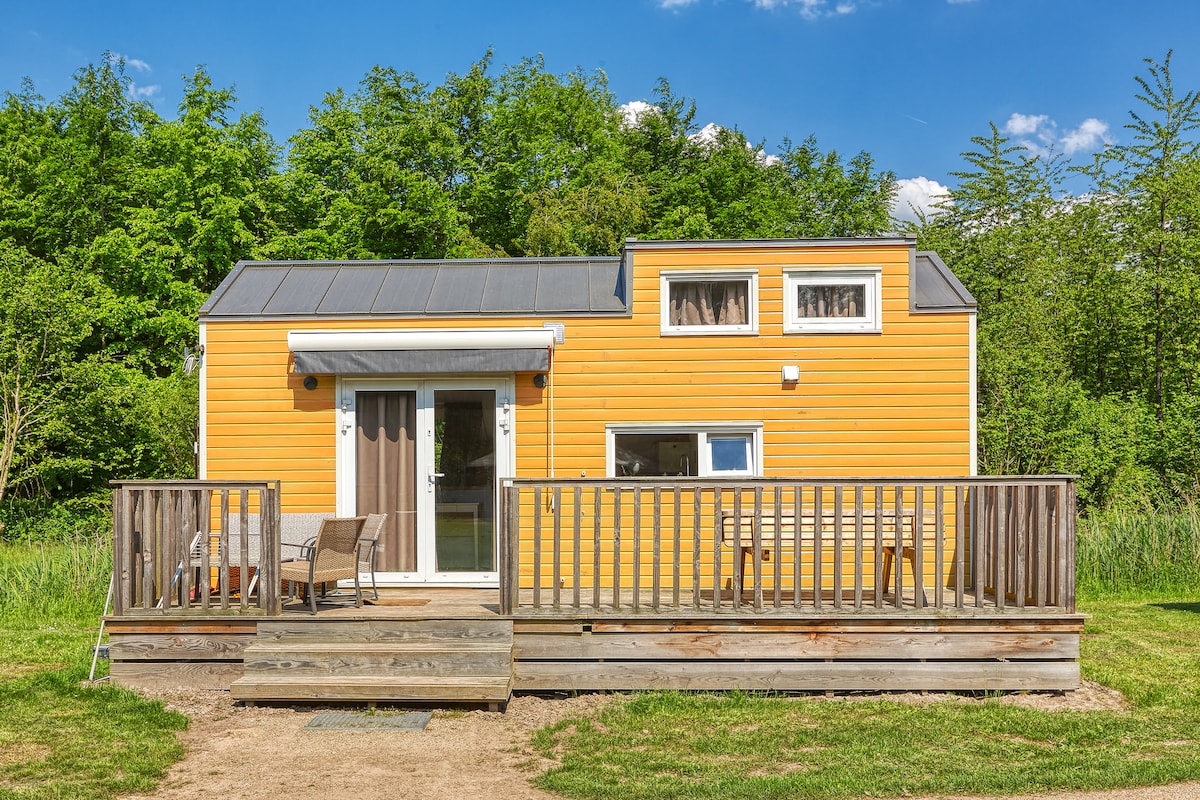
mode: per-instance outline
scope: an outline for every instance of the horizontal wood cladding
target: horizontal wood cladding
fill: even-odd
[[[190,662],[114,661],[110,664],[109,677],[114,684],[137,690],[176,690],[180,689],[227,690],[232,682],[243,676],[242,660],[230,661]]]
[[[255,639],[254,634],[225,634],[207,635],[201,634],[121,635],[110,633],[110,658],[115,661],[207,660],[241,660],[244,648]]]
[[[628,690],[670,688],[689,690],[858,691],[929,690],[1071,690],[1078,687],[1081,618],[1040,619],[887,620],[840,617],[823,620],[784,619],[762,620],[563,620],[559,627],[547,620],[514,622],[513,691]]]
[[[138,689],[189,688],[228,689],[236,679],[239,699],[464,702],[504,699],[510,683],[513,691],[566,691],[651,689],[800,691],[995,690],[1071,690],[1079,687],[1079,645],[1084,617],[1072,614],[997,614],[955,617],[931,615],[685,616],[506,618],[490,615],[467,619],[427,617],[399,621],[384,608],[377,617],[348,620],[303,617],[232,621],[155,619],[113,620],[111,677],[116,683]]]
[[[1008,662],[1004,661],[912,662],[882,661],[863,662],[843,661],[823,662],[739,661],[543,662],[515,661],[513,667],[513,691],[614,691],[647,689],[774,691],[1049,691],[1075,690],[1081,681],[1078,662]]]
[[[1078,634],[1028,634],[995,632],[939,633],[782,633],[760,632],[736,633],[642,633],[608,634],[594,632],[586,635],[523,634],[514,644],[514,657],[522,659],[584,660],[777,659],[876,659],[884,656],[896,660],[927,659],[1077,659],[1080,655]]]
[[[536,390],[528,376],[517,375],[515,404],[516,474],[520,476],[606,474],[606,424],[762,423],[764,442],[763,461],[767,475],[969,474],[970,470],[970,314],[913,315],[909,311],[909,245],[847,242],[832,246],[633,249],[629,317],[562,317],[566,339],[554,349],[550,388]],[[316,390],[303,389],[303,375],[292,374],[286,334],[293,330],[541,328],[546,318],[501,317],[273,320],[205,320],[205,447],[208,478],[257,477],[282,479],[284,511],[335,507],[335,380],[321,375]],[[784,269],[804,267],[865,266],[881,269],[882,333],[783,333]],[[729,336],[663,336],[660,332],[660,271],[754,269],[758,277],[758,334]],[[787,363],[800,366],[800,384],[782,387],[779,368]]]

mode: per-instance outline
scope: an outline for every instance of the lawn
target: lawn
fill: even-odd
[[[594,718],[568,721],[538,733],[534,744],[557,764],[534,781],[544,788],[576,798],[838,798],[946,793],[1013,793],[1158,784],[1200,777],[1200,602],[1176,592],[1130,593],[1117,597],[1094,596],[1081,602],[1081,610],[1092,615],[1083,640],[1084,677],[1121,690],[1132,703],[1127,711],[1046,712],[1004,704],[997,698],[962,700],[937,694],[921,705],[868,696],[773,697],[744,694],[704,695],[665,693],[640,694],[612,705]],[[102,798],[151,790],[183,752],[176,735],[188,720],[116,687],[85,684],[109,572],[107,551],[93,543],[68,543],[33,547],[0,545],[0,798]]]
[[[965,702],[946,695],[921,705],[875,697],[786,697],[660,693],[640,695],[609,708],[594,719],[570,720],[538,733],[535,746],[558,764],[536,780],[541,787],[577,798],[839,798],[954,793],[1016,793],[1158,784],[1200,778],[1200,603],[1170,598],[1145,597],[1086,601],[1081,610],[1093,615],[1085,633],[1083,663],[1084,676],[1122,690],[1133,704],[1127,711],[1038,711],[986,698]]]
[[[0,545],[0,710],[0,799],[94,800],[126,793],[150,791],[184,753],[175,734],[186,727],[187,718],[107,683],[87,684],[91,654],[108,579],[106,553],[90,542],[36,546]]]

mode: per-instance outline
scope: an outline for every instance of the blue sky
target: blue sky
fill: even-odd
[[[770,153],[787,137],[796,142],[815,134],[822,149],[835,149],[847,158],[865,149],[879,168],[895,171],[911,201],[954,181],[950,173],[965,166],[960,155],[993,122],[1018,140],[1086,159],[1106,141],[1126,141],[1129,110],[1137,108],[1135,75],[1145,75],[1144,57],[1160,61],[1174,48],[1173,75],[1180,91],[1200,90],[1200,3],[1189,0],[606,0],[602,3],[567,0],[444,0],[440,2],[217,0],[195,2],[43,2],[12,3],[0,16],[0,91],[18,91],[22,77],[30,77],[43,97],[55,98],[69,88],[74,71],[109,51],[125,57],[137,91],[166,116],[174,116],[185,76],[203,63],[218,86],[235,86],[242,110],[260,110],[281,143],[306,124],[309,109],[338,86],[351,91],[374,64],[391,66],[436,85],[450,72],[463,72],[491,47],[498,67],[541,53],[550,72],[602,70],[620,103],[648,100],[659,77],[667,77],[675,92],[697,101],[697,121],[738,128]]]

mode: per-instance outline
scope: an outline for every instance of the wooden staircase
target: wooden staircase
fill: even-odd
[[[248,702],[348,702],[372,704],[378,702],[447,703],[485,704],[496,709],[508,701],[511,689],[513,629],[511,620],[450,619],[340,620],[307,619],[302,621],[260,621],[256,639],[244,649],[244,675],[230,684],[232,698]]]

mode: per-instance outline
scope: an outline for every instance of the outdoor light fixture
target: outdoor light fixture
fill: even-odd
[[[781,380],[784,385],[794,386],[800,381],[800,370],[798,365],[783,365],[781,369]]]
[[[533,383],[536,388],[542,389],[546,387],[547,383],[547,375],[543,373],[534,374]]]
[[[305,389],[311,391],[316,389],[318,385],[318,381],[316,377],[312,375],[307,375],[303,380],[303,385]]]

